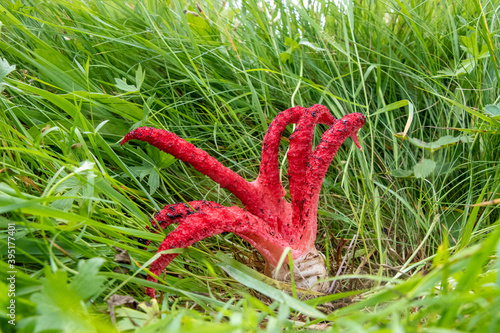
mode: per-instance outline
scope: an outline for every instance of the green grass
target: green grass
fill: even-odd
[[[190,167],[151,147],[140,144],[119,145],[120,138],[138,126],[162,127],[192,142],[247,179],[254,179],[258,172],[261,144],[267,126],[277,113],[294,105],[325,104],[337,118],[351,112],[362,112],[369,119],[359,135],[364,150],[359,152],[349,140],[339,151],[328,172],[320,196],[317,246],[327,253],[332,272],[336,272],[352,237],[357,239],[349,255],[348,268],[338,279],[339,293],[308,300],[291,298],[251,268],[263,269],[259,258],[246,242],[230,233],[207,239],[181,252],[156,288],[164,292],[162,303],[136,310],[116,307],[118,327],[124,330],[183,332],[269,331],[326,328],[333,332],[460,332],[499,331],[500,298],[498,204],[473,205],[498,198],[500,183],[500,110],[499,1],[350,1],[342,8],[316,0],[307,5],[273,1],[273,6],[256,2],[182,1],[118,1],[6,0],[0,6],[0,123],[2,162],[0,174],[1,330],[12,331],[6,311],[8,304],[8,223],[15,223],[16,299],[16,330],[35,333],[48,329],[71,331],[112,330],[106,302],[112,294],[130,295],[145,302],[146,270],[163,235],[150,234],[144,229],[153,213],[166,204],[205,198],[228,206],[241,204],[231,194]],[[131,264],[115,263],[116,247],[129,251]],[[286,140],[281,141],[282,180],[286,183]],[[154,240],[148,251],[138,248],[137,236]],[[316,144],[325,127],[319,126],[315,138]]]

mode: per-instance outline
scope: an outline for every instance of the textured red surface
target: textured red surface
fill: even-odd
[[[158,229],[157,223],[163,228],[173,223],[179,223],[178,227],[165,238],[158,251],[187,247],[200,240],[224,232],[231,232],[245,239],[257,249],[271,265],[276,266],[284,249],[290,246],[294,259],[308,253],[314,246],[317,228],[317,218],[316,214],[321,184],[329,166],[339,147],[348,137],[352,137],[356,145],[361,149],[356,134],[365,123],[365,117],[359,113],[348,114],[338,121],[331,115],[327,108],[321,105],[315,105],[309,108],[297,107],[280,112],[271,123],[264,137],[259,175],[255,181],[249,182],[227,168],[204,151],[187,142],[170,132],[148,127],[139,128],[127,134],[121,144],[133,139],[144,141],[191,165],[196,169],[230,191],[241,200],[246,209],[222,206],[214,202],[198,201],[169,205],[156,215],[152,222],[153,228]],[[297,122],[297,126],[290,138],[290,146],[288,155],[291,204],[285,200],[286,191],[283,187],[279,175],[278,152],[282,133],[287,125]],[[177,254],[164,254],[151,264],[151,272],[158,276],[174,258]],[[330,126],[313,152],[312,141],[315,125],[319,123]],[[154,289],[148,287],[148,295],[154,297],[155,293]],[[157,282],[155,278],[150,275],[148,280]]]

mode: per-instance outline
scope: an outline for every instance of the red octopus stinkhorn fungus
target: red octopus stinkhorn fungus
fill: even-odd
[[[213,202],[197,201],[168,205],[154,217],[151,223],[154,228],[164,228],[173,223],[179,223],[178,227],[166,236],[159,248],[158,252],[170,249],[187,247],[200,240],[224,232],[231,232],[246,240],[259,251],[266,260],[273,277],[283,281],[291,281],[288,265],[284,264],[278,272],[276,268],[285,248],[289,247],[294,261],[294,275],[297,288],[325,291],[326,284],[315,282],[328,276],[323,255],[315,249],[318,200],[323,179],[332,160],[342,143],[350,136],[361,150],[356,132],[365,124],[365,117],[359,113],[348,114],[339,120],[335,119],[326,107],[321,105],[315,105],[309,108],[296,107],[280,112],[270,124],[263,140],[260,170],[256,180],[250,183],[223,165],[205,152],[168,131],[147,127],[141,127],[127,134],[121,144],[133,139],[144,141],[160,149],[189,164],[234,194],[242,203],[245,209],[237,207],[225,207]],[[295,122],[297,126],[290,138],[290,145],[288,154],[291,203],[284,199],[286,192],[280,180],[278,154],[281,135],[287,125]],[[163,254],[151,264],[150,272],[158,277],[177,254]],[[315,125],[319,123],[330,126],[313,152],[312,141]],[[146,292],[150,297],[155,297],[155,290],[149,287]],[[147,280],[157,282],[156,278],[150,274]]]

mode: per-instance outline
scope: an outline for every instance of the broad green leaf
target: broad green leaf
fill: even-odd
[[[288,50],[284,52],[280,53],[280,61],[285,64],[290,63],[291,63],[291,49]]]
[[[35,332],[58,329],[67,332],[71,332],[96,331],[97,327],[104,325],[92,319],[88,312],[88,305],[85,305],[90,298],[102,292],[105,278],[97,275],[98,271],[104,260],[99,258],[95,258],[85,261],[80,261],[78,265],[79,272],[68,284],[68,276],[66,271],[58,270],[53,274],[49,266],[45,267],[45,272],[46,276],[42,283],[43,287],[41,292],[32,295],[31,299],[36,305],[37,316],[36,317],[36,327]]]
[[[476,32],[472,32],[467,36],[460,36],[459,40],[460,40],[461,44],[460,47],[466,52],[475,57],[477,57],[479,53],[478,46],[477,34]]]
[[[150,191],[150,194],[154,194],[159,187],[160,185],[160,177],[157,171],[153,168],[153,170],[149,175],[148,183]]]
[[[407,178],[412,176],[413,175],[413,171],[409,170],[399,169],[394,169],[389,172],[392,176],[400,178]]]
[[[123,306],[117,309],[116,312],[117,317],[124,318],[116,324],[120,331],[129,330],[133,330],[138,327],[142,327],[149,326],[156,323],[160,320],[160,310],[156,299],[152,299],[150,303],[143,302],[138,304],[138,310],[131,309]]]
[[[94,162],[91,162],[87,160],[80,164],[81,165],[77,168],[75,168],[73,172],[76,174],[85,174],[92,170],[94,168],[95,164]]]
[[[73,279],[70,284],[70,288],[72,288],[83,300],[88,299],[95,296],[99,294],[102,290],[103,285],[107,278],[98,275],[99,269],[105,261],[103,258],[92,258],[87,260],[80,260],[78,263],[78,273]]]
[[[10,65],[6,59],[2,58],[0,58],[0,82],[3,81],[4,78],[13,71],[15,70],[16,66],[14,65]]]
[[[500,104],[495,104],[497,105],[491,104],[484,106],[484,111],[489,115],[499,120],[500,120]]]
[[[67,192],[62,195],[62,197],[68,197],[68,199],[62,199],[53,201],[50,205],[52,208],[60,210],[65,212],[69,212],[71,209],[76,196],[77,197],[81,189],[81,185],[79,185],[69,189]]]
[[[147,175],[151,174],[154,169],[154,168],[151,164],[145,163],[143,161],[143,165],[139,166],[130,167],[130,170],[133,176],[137,177],[142,181]]]
[[[209,37],[211,34],[211,28],[209,22],[203,17],[196,12],[195,13],[195,9],[191,7],[189,11],[186,12],[186,19],[191,29],[196,35],[201,36]]]
[[[425,178],[431,174],[434,170],[436,166],[436,162],[433,161],[428,159],[423,159],[423,160],[414,166],[414,170],[413,170],[415,178]]]
[[[447,135],[442,137],[435,141],[427,144],[427,147],[422,147],[429,150],[432,152],[434,152],[442,148],[449,146],[455,145],[459,143],[468,143],[472,142],[472,139],[468,136],[461,136],[455,137]]]
[[[468,143],[472,142],[471,137],[464,135],[455,137],[448,135],[441,137],[437,140],[433,142],[428,143],[424,141],[406,136],[396,132],[395,136],[401,138],[405,139],[412,144],[420,148],[425,149],[431,152],[434,152],[442,148],[458,144],[463,142]]]
[[[290,47],[292,51],[295,49],[299,48],[299,43],[298,43],[293,39],[289,37],[285,37],[285,42],[283,43],[287,46],[291,46]]]
[[[135,85],[137,88],[138,91],[140,89],[145,78],[145,69],[143,72],[142,67],[139,63],[137,70],[136,71],[135,81]]]
[[[115,82],[116,82],[115,86],[119,89],[123,90],[127,92],[135,92],[139,90],[135,85],[130,85],[126,83],[126,79],[125,78],[119,79],[120,78],[115,78]]]

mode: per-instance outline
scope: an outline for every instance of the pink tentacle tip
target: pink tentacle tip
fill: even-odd
[[[359,140],[357,133],[358,129],[360,129],[366,122],[366,118],[363,114],[359,113],[353,113],[343,117],[350,119],[348,120],[353,122],[352,127],[356,129],[356,130],[351,136],[355,144],[359,149],[360,150],[362,150],[362,146],[360,145]]]
[[[121,139],[120,145],[123,146],[126,142],[130,141],[130,139],[134,136],[135,132],[135,130],[132,131],[126,134],[122,140]]]
[[[242,203],[245,209],[237,207],[225,207],[213,202],[191,201],[189,206],[184,204],[168,205],[156,215],[151,224],[155,232],[173,223],[179,223],[178,227],[166,236],[158,251],[189,246],[200,240],[224,232],[231,232],[243,238],[259,251],[271,267],[275,267],[285,250],[291,247],[293,259],[300,261],[307,257],[318,257],[314,244],[316,239],[318,198],[322,182],[329,164],[340,146],[350,136],[358,148],[362,149],[357,132],[366,122],[365,116],[360,113],[349,114],[338,120],[333,117],[325,106],[315,105],[310,108],[296,107],[280,112],[270,125],[263,141],[262,149],[261,166],[258,179],[253,182],[248,182],[202,150],[169,132],[149,127],[140,127],[127,134],[121,141],[121,145],[131,140],[145,141],[165,152],[187,163],[233,193]],[[288,124],[298,124],[295,134],[291,138],[289,165],[291,204],[283,196],[284,189],[281,183],[278,160],[279,148],[282,134]],[[158,277],[177,254],[163,254],[151,264],[151,272],[147,281],[158,282],[152,274]],[[325,133],[318,147],[313,151],[311,146],[316,124],[323,124],[331,126]],[[155,288],[147,288],[147,296],[155,297]],[[307,282],[302,288],[309,288]]]
[[[356,132],[355,135],[354,133],[351,137],[353,140],[355,144],[358,148],[358,149],[362,151],[362,147],[359,142],[359,139]]]

